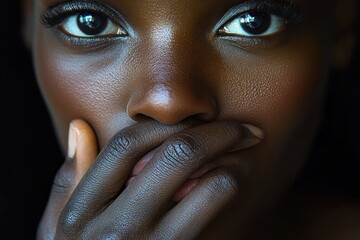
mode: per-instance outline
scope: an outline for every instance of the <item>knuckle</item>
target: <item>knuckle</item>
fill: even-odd
[[[201,155],[201,147],[195,137],[189,134],[182,133],[171,139],[167,142],[166,147],[163,154],[165,159],[165,163],[169,165],[169,167],[184,167],[188,165],[190,160],[198,159]]]
[[[105,232],[101,235],[101,239],[111,240],[115,240],[126,239],[126,237],[122,235],[118,234],[120,233],[114,229],[111,229]]]
[[[85,225],[84,220],[79,216],[81,216],[80,212],[78,208],[73,206],[66,206],[62,212],[59,219],[58,224],[58,228],[63,230],[65,230],[61,232],[66,232],[67,234],[74,235],[81,229],[83,229],[84,223]]]
[[[226,172],[221,174],[214,177],[211,182],[209,187],[209,191],[213,194],[219,196],[223,196],[232,197],[236,195],[239,189],[239,184],[237,178],[232,174],[228,172]]]
[[[111,224],[106,226],[105,226],[100,230],[95,230],[97,231],[90,235],[92,235],[92,237],[96,236],[95,239],[117,240],[127,239],[128,240],[135,239],[139,239],[139,234],[138,232],[130,231],[125,228],[120,227],[115,224]]]
[[[110,146],[115,150],[121,153],[127,152],[129,149],[133,148],[134,144],[134,143],[138,141],[138,136],[137,136],[134,134],[132,134],[127,131],[123,131],[115,135],[115,136]]]
[[[142,138],[138,133],[125,130],[123,130],[114,136],[110,143],[106,148],[104,154],[104,158],[107,159],[107,164],[111,164],[109,165],[110,169],[112,167],[112,163],[116,165],[119,158],[124,158],[122,157],[128,156],[130,157],[136,153],[137,146],[141,143],[143,139]]]
[[[59,170],[56,175],[53,181],[53,188],[52,190],[54,194],[59,195],[64,195],[68,194],[69,190],[75,185],[75,178],[74,173],[71,166],[69,166],[71,163],[68,159]]]

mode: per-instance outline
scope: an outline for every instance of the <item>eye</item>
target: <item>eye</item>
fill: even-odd
[[[251,37],[260,37],[273,35],[285,29],[287,22],[285,19],[276,15],[265,12],[257,11],[249,11],[237,16],[233,18],[220,28],[218,32],[222,35],[238,36]]]
[[[126,34],[125,30],[119,25],[115,23],[103,14],[90,11],[85,11],[66,17],[59,25],[61,30],[65,33],[69,35],[81,38],[99,37],[118,36],[125,36]]]

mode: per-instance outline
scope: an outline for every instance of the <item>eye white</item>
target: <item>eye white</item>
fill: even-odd
[[[124,35],[125,33],[123,29],[112,21],[108,19],[107,20],[106,26],[104,30],[100,33],[93,35],[89,35],[85,33],[79,28],[77,19],[78,19],[79,14],[78,14],[67,17],[62,23],[61,26],[62,30],[66,32],[68,34],[73,36],[85,38],[96,37],[112,36],[117,35]]]
[[[286,21],[282,18],[273,14],[271,15],[270,16],[270,24],[267,30],[260,34],[252,34],[245,30],[243,26],[241,25],[244,24],[246,20],[247,21],[254,21],[254,17],[249,16],[249,15],[244,19],[243,15],[240,16],[235,18],[224,26],[221,30],[220,28],[221,33],[224,34],[243,36],[249,37],[260,36],[267,36],[275,34],[281,30],[282,30],[286,23]]]

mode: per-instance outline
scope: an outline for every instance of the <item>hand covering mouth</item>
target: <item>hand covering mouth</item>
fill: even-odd
[[[174,195],[172,199],[173,202],[177,203],[179,202],[190,193],[193,188],[197,185],[203,175],[209,171],[215,168],[215,163],[211,162],[205,164],[200,168],[193,173],[183,184],[177,191]],[[137,162],[133,168],[131,173],[125,184],[126,187],[136,178],[150,161],[152,160],[157,152],[158,148],[155,148],[146,154]]]

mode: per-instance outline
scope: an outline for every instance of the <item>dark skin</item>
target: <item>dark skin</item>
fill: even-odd
[[[67,159],[56,177],[52,193],[38,232],[38,239],[140,238],[189,239],[197,237],[220,239],[225,238],[263,238],[254,233],[262,232],[268,238],[270,229],[275,239],[288,239],[286,234],[271,225],[282,220],[284,202],[296,203],[300,198],[284,198],[284,194],[295,179],[308,155],[311,144],[319,125],[329,69],[345,67],[351,54],[354,1],[341,1],[341,8],[337,8],[337,1],[294,1],[292,6],[288,1],[247,1],[223,0],[193,1],[189,0],[173,1],[168,0],[138,1],[134,0],[77,1],[71,5],[66,1],[37,0],[26,2],[30,21],[26,37],[32,50],[38,82],[50,111],[61,146],[67,154]],[[266,29],[246,37],[238,25],[228,25],[236,18],[255,9],[272,17],[271,25]],[[103,30],[85,36],[74,20],[87,12],[111,19]],[[150,161],[138,171],[134,170],[138,162],[153,149]],[[204,166],[205,170],[196,178],[191,177]],[[188,190],[179,191],[185,182],[190,184]],[[294,8],[298,9],[279,13],[279,9]]]

